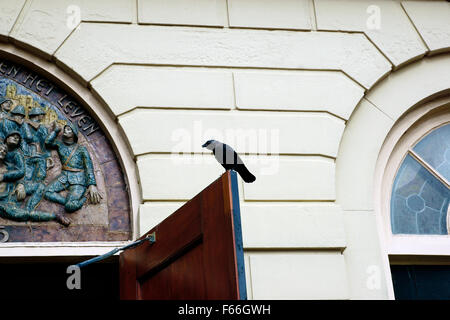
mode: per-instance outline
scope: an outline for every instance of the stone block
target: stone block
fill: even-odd
[[[236,95],[236,104],[239,109],[280,110],[299,111],[325,111],[345,119],[348,119],[353,110],[364,94],[364,89],[346,76],[342,72],[314,71],[290,71],[288,72],[235,72],[234,76]]]
[[[56,50],[79,24],[82,21],[110,22],[131,23],[133,18],[134,10],[134,6],[131,1],[125,0],[98,0],[94,1],[72,0],[60,0],[56,2],[51,0],[34,0],[27,6],[22,18],[16,25],[11,35],[15,40],[28,46],[34,47],[48,55],[52,55]],[[86,50],[86,46],[82,45],[82,50]]]
[[[273,0],[228,0],[228,9],[229,13],[230,27],[257,28],[280,29],[288,29],[311,30],[310,13],[310,1],[306,0],[285,0],[281,1]]]
[[[341,70],[368,89],[391,70],[391,65],[370,41],[363,34],[328,32],[302,32],[208,28],[153,26],[114,24],[98,24],[86,23],[78,30],[74,31],[55,54],[59,64],[66,69],[75,70],[85,81],[89,81],[113,63],[142,64],[184,66],[230,67],[253,68]]]
[[[437,53],[450,50],[450,3],[443,1],[402,1],[401,3],[417,30],[420,34],[428,47],[432,53]]]
[[[348,291],[347,274],[344,257],[340,252],[292,252],[290,253],[255,253],[249,254],[250,260],[253,299],[258,300],[263,300],[267,299],[271,300],[284,299],[306,300],[329,299],[348,299]]]
[[[137,163],[141,186],[144,200],[170,200],[185,201],[189,200],[222,175],[224,170],[212,156],[204,156],[204,158],[209,158],[209,162],[196,157],[192,160],[187,160],[181,161],[172,159],[170,155],[146,155],[137,158]]]
[[[231,109],[234,105],[233,79],[230,71],[226,72],[205,70],[199,70],[195,68],[162,68],[142,66],[114,65],[92,82],[92,87],[111,109],[115,116],[136,107],[181,108]]]
[[[392,119],[396,120],[403,114],[418,103],[435,95],[442,93],[450,88],[450,56],[446,55],[438,55],[421,60],[421,61],[405,67],[392,74],[384,81],[377,86],[366,95],[366,98]]]
[[[352,116],[351,120],[348,124],[342,138],[338,157],[336,161],[336,183],[337,203],[341,205],[344,210],[369,210],[373,209],[373,188],[374,174],[376,163],[380,149],[385,138],[393,124],[392,120],[369,102],[363,99]]]
[[[231,145],[238,153],[267,154],[305,154],[324,155],[332,157],[336,156],[341,136],[344,129],[344,121],[325,113],[271,112],[257,111],[192,111],[144,109],[136,109],[119,117],[119,122],[130,144],[132,150],[135,155],[153,152],[178,153],[210,153],[210,151],[202,147],[203,143],[212,138]]]
[[[222,27],[226,25],[227,17],[226,0],[169,0],[138,0],[138,22],[148,24],[190,25],[201,26],[215,26]]]
[[[331,201],[335,200],[335,167],[334,160],[328,158],[312,156],[310,157],[284,157],[286,156],[274,157],[261,156],[257,157],[244,157],[243,160],[251,172],[257,177],[256,181],[250,184],[245,183],[243,187],[245,200],[277,200],[286,201],[290,200],[327,201]]]
[[[316,0],[315,5],[317,20],[317,26],[318,30],[350,31],[351,32],[364,32],[371,41],[381,50],[396,67],[422,56],[427,52],[427,50],[401,6],[399,2],[378,0],[364,0],[360,1],[348,0],[341,1],[329,0]]]
[[[0,37],[8,37],[26,1],[24,0],[9,1],[7,0],[0,0]]]
[[[146,202],[140,205],[139,210],[139,227],[141,236],[156,226],[182,206],[186,202]]]
[[[346,234],[344,228],[343,217],[343,213],[339,206],[333,204],[319,203],[304,203],[300,204],[284,203],[271,203],[245,202],[240,205],[242,221],[242,229],[244,249],[255,249],[322,248],[343,250],[346,246]]]

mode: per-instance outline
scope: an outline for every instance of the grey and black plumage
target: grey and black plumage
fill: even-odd
[[[216,140],[209,140],[201,146],[212,151],[217,161],[227,170],[233,170],[237,172],[246,183],[250,183],[255,181],[256,177],[249,171],[237,153],[228,145],[223,143]]]

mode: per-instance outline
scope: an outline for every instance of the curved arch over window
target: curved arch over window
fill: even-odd
[[[384,244],[389,255],[450,255],[450,203],[448,150],[450,145],[448,140],[450,125],[450,97],[445,94],[420,105],[406,113],[395,123],[386,137],[379,155],[378,161],[377,176],[379,180],[379,194],[374,195],[378,201],[379,219]]]
[[[401,164],[394,181],[391,197],[391,226],[393,234],[437,234],[444,235],[449,234],[449,215],[448,211],[450,198],[450,122],[434,129],[409,148]]]

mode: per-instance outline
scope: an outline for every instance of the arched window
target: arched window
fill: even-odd
[[[449,293],[447,284],[450,278],[450,184],[450,97],[444,96],[432,100],[411,110],[397,121],[386,138],[378,160],[385,161],[382,186],[381,213],[384,219],[384,238],[389,260],[394,293],[397,299],[448,299]]]
[[[380,214],[384,244],[389,255],[450,255],[450,101],[450,97],[442,96],[429,101],[411,110],[398,119],[385,139],[378,160],[381,185],[379,190],[378,207]]]
[[[450,230],[449,217],[450,185],[450,122],[435,128],[409,147],[395,177],[391,197],[391,226],[393,234],[429,234],[448,235]]]

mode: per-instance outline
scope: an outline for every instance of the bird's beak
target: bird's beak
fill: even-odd
[[[202,146],[204,149],[207,145],[207,143],[204,143]]]

